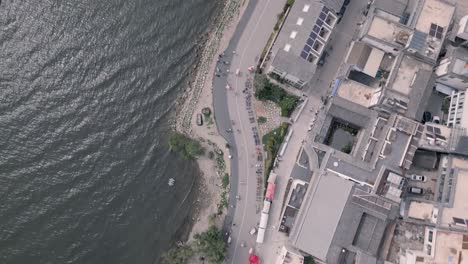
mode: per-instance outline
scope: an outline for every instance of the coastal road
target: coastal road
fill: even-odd
[[[252,227],[256,227],[259,219],[257,196],[257,188],[263,189],[257,183],[256,166],[257,162],[256,147],[253,135],[253,127],[256,127],[256,117],[253,123],[248,119],[252,117],[248,112],[245,98],[247,94],[243,92],[247,78],[254,77],[247,72],[247,68],[256,64],[277,20],[277,15],[282,11],[285,1],[271,0],[250,0],[225,53],[220,59],[218,65],[220,77],[214,77],[213,88],[214,107],[218,129],[231,145],[232,163],[231,179],[230,204],[235,207],[228,207],[228,214],[225,221],[225,231],[231,230],[231,236],[232,240],[228,250],[228,263],[236,264],[248,262],[248,249],[255,246],[256,237],[248,234]],[[240,77],[234,74],[238,68],[241,72]],[[236,195],[240,195],[240,201],[235,200]],[[232,129],[232,132],[226,132],[226,129]],[[241,247],[241,243],[245,243],[245,247]],[[226,89],[228,83],[231,89]],[[248,92],[252,94],[251,88]]]
[[[235,264],[248,262],[248,247],[255,247],[255,237],[248,234],[251,228],[258,225],[259,218],[256,194],[257,190],[256,159],[256,148],[253,137],[252,129],[256,124],[250,122],[243,91],[245,87],[246,78],[250,76],[246,70],[249,66],[255,65],[276,22],[276,14],[280,13],[286,1],[268,0],[251,0],[241,18],[228,47],[218,63],[219,72],[213,73],[221,77],[214,77],[213,86],[214,107],[217,125],[220,133],[227,139],[231,147],[232,161],[230,199],[230,205],[224,227],[225,232],[231,232],[232,241],[229,247],[227,263]],[[316,76],[321,78],[314,78],[309,85],[309,89],[304,91],[309,95],[309,100],[302,115],[292,126],[294,133],[290,144],[277,170],[279,174],[278,191],[282,190],[295,162],[295,158],[302,141],[307,135],[307,126],[313,116],[309,109],[317,109],[320,105],[320,97],[326,95],[341,63],[346,53],[347,48],[357,28],[357,24],[367,1],[359,0],[351,3],[342,21],[337,27],[330,43],[333,47],[325,65],[317,70]],[[281,244],[285,243],[287,238],[280,236],[275,229],[279,215],[279,208],[284,194],[280,193],[272,208],[277,208],[272,214],[264,244],[258,247],[261,258],[268,263],[273,263],[276,251]],[[238,77],[234,74],[238,68],[243,74]],[[240,201],[235,200],[236,195],[240,195]],[[247,247],[239,246],[243,241]],[[225,89],[228,84],[232,89]],[[226,129],[233,129],[227,133]]]

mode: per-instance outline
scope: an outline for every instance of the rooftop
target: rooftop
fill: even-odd
[[[394,69],[396,75],[391,86],[392,90],[396,91],[404,95],[408,96],[415,85],[417,85],[416,80],[419,74],[424,74],[424,72],[432,72],[432,67],[427,64],[417,60],[409,56],[405,55],[402,60],[397,69]]]
[[[408,213],[408,217],[421,220],[427,220],[431,219],[434,207],[434,205],[430,203],[423,202],[417,201],[411,201],[409,207]]]
[[[367,33],[370,36],[401,47],[405,46],[412,32],[412,30],[398,22],[394,21],[375,15],[374,15],[371,23]]]
[[[372,96],[373,93],[376,89],[353,80],[343,80],[337,92],[338,96],[346,99],[365,107],[369,107]]]
[[[447,263],[468,264],[468,258],[464,257],[468,254],[468,236],[459,233],[440,231],[442,230],[437,230],[436,234],[435,243],[435,252],[434,257],[430,262],[437,263]]]
[[[440,0],[425,0],[420,14],[415,26],[416,30],[423,31],[421,32],[429,33],[431,29],[431,24],[435,24],[444,28],[444,36],[447,31],[447,29],[451,22],[455,10],[455,6],[444,1]]]
[[[344,208],[352,189],[353,183],[345,180],[333,174],[329,174],[319,178],[316,186],[308,191],[308,196],[297,220],[296,225],[290,237],[293,244],[299,249],[320,259],[325,260],[339,221]]]
[[[442,217],[441,224],[447,226],[453,224],[456,218],[461,219],[468,219],[468,208],[466,205],[466,201],[468,201],[468,192],[465,191],[468,189],[468,161],[463,159],[458,158],[454,158],[452,161],[452,166],[456,170],[457,174],[455,182],[455,192],[452,192],[453,198],[453,205],[449,208],[444,208],[442,213]],[[465,223],[464,228],[468,227]]]

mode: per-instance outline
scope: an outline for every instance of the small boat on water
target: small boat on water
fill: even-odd
[[[168,182],[169,187],[170,186],[173,186],[175,182],[175,179],[171,178],[170,178]]]

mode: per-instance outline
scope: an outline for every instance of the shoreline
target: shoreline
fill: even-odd
[[[223,150],[227,141],[219,133],[214,119],[209,125],[196,126],[196,116],[204,107],[208,107],[213,111],[212,84],[218,55],[226,49],[247,6],[249,0],[227,0],[223,5],[220,12],[210,25],[210,29],[202,38],[197,62],[194,66],[192,78],[187,87],[177,100],[176,107],[175,122],[173,126],[174,130],[200,141],[204,147],[213,144]],[[221,183],[222,174],[220,176],[216,160],[203,156],[196,159],[200,172],[200,176],[197,180],[196,201],[194,207],[188,234],[182,236],[181,242],[191,242],[195,234],[205,231],[212,222],[209,217],[217,212],[223,190]],[[225,208],[222,215],[218,215],[213,223],[220,227],[225,219]],[[225,166],[224,171],[230,175],[230,163],[226,153],[224,153]]]

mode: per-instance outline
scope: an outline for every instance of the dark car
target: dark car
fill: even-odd
[[[408,191],[411,194],[422,195],[423,193],[423,189],[418,187],[410,187],[409,186]]]

